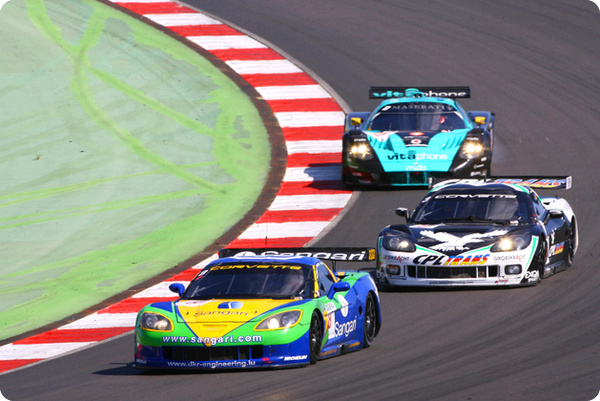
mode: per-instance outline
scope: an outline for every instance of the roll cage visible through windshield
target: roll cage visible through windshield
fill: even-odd
[[[314,292],[314,275],[312,266],[294,263],[275,263],[256,261],[241,261],[218,264],[207,267],[192,281],[182,296],[182,299],[193,300],[213,299],[256,298],[290,299],[295,298],[311,298]]]
[[[452,221],[489,222],[501,222],[525,224],[531,223],[534,215],[533,209],[526,193],[491,192],[487,193],[468,193],[456,191],[458,192],[446,192],[432,195],[417,208],[413,217],[413,223],[420,224],[432,224]]]

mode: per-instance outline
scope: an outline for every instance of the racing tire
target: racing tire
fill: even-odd
[[[374,298],[372,293],[369,293],[366,300],[365,304],[364,317],[364,339],[363,344],[364,348],[370,347],[376,335],[378,322],[377,310]]]
[[[541,237],[540,240],[540,244],[537,251],[535,255],[534,263],[536,264],[535,269],[537,269],[539,273],[539,279],[538,283],[541,282],[544,277],[545,266],[548,254],[548,248],[545,239]]]
[[[323,324],[317,312],[313,312],[309,332],[309,346],[310,364],[315,364],[320,356],[323,336]]]
[[[578,237],[577,224],[574,216],[571,225],[571,231],[569,239],[569,248],[567,254],[566,267],[570,267],[572,265],[574,256],[578,246]]]

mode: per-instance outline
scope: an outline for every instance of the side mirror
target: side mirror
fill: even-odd
[[[170,285],[169,286],[169,290],[173,292],[178,294],[181,298],[181,296],[185,290],[185,286],[183,284],[179,283],[174,283]]]
[[[479,125],[483,125],[487,122],[486,117],[482,116],[477,116],[474,118],[474,122]]]
[[[351,125],[356,126],[357,126],[361,125],[363,121],[362,118],[358,117],[352,117],[350,120]]]
[[[338,282],[333,284],[329,291],[329,292],[327,296],[329,299],[333,299],[334,294],[338,292],[342,292],[350,290],[350,284],[347,282],[342,281],[338,281]]]
[[[403,217],[407,220],[410,219],[411,215],[411,213],[409,209],[405,208],[397,208],[396,207],[395,212],[398,216]]]
[[[551,209],[550,211],[549,209],[549,214],[550,218],[554,219],[555,218],[561,218],[565,215],[564,214],[563,210],[559,209]]]

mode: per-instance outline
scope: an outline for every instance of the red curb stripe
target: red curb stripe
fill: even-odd
[[[253,87],[273,86],[280,86],[299,85],[316,84],[316,81],[305,73],[291,73],[289,74],[248,74],[242,75]]]
[[[224,61],[239,60],[243,61],[252,60],[280,60],[284,58],[281,55],[275,51],[269,48],[260,48],[258,49],[230,49],[210,50],[210,53],[214,54],[217,57]]]
[[[171,301],[178,299],[174,294],[172,297],[158,298],[128,298],[122,301],[103,309],[97,312],[98,314],[111,313],[126,313],[135,312],[139,311],[142,307],[148,304],[156,302]]]
[[[283,182],[281,188],[277,196],[284,195],[296,195],[321,194],[352,193],[344,185],[335,181],[322,181],[318,182]]]
[[[185,7],[173,2],[147,3],[137,3],[119,2],[118,5],[129,10],[141,15],[152,14],[164,14],[187,13],[197,13],[196,11],[188,7]]]
[[[226,248],[262,248],[266,247],[271,248],[302,247],[308,243],[314,237],[295,237],[293,238],[279,238],[257,239],[237,239],[231,242]]]
[[[293,211],[288,210],[274,211],[269,211],[262,216],[256,223],[279,223],[300,221],[304,222],[309,221],[330,221],[338,215],[343,208],[333,208],[331,209],[313,209]]]
[[[12,343],[16,345],[35,344],[77,342],[95,342],[104,340],[112,337],[132,330],[132,327],[117,327],[115,328],[104,328],[82,329],[55,329]]]
[[[267,102],[275,113],[279,112],[300,111],[341,111],[341,110],[337,102],[331,98],[325,98],[321,99],[296,99],[274,100],[268,100]]]
[[[23,366],[37,362],[42,360],[42,358],[38,359],[32,359],[14,360],[10,360],[0,361],[0,373],[15,369]]]
[[[288,155],[288,160],[287,167],[315,167],[313,166],[329,167],[333,165],[339,165],[341,160],[341,153],[327,153],[315,155],[316,154],[301,153],[296,154]]]
[[[170,280],[167,281],[190,281],[198,274],[200,270],[198,269],[188,269],[168,279]]]
[[[343,133],[343,127],[339,126],[313,127],[304,127],[300,128],[294,127],[283,128],[282,130],[286,141],[299,140],[314,140],[316,137],[320,140],[341,140]]]
[[[212,25],[198,25],[176,26],[172,26],[168,28],[178,34],[186,37],[193,36],[245,36],[244,34],[235,29],[223,24],[216,24]]]

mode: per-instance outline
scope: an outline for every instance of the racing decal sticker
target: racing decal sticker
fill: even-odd
[[[467,244],[481,243],[488,239],[506,234],[508,230],[497,230],[486,233],[478,233],[468,234],[462,237],[456,236],[452,234],[444,232],[436,232],[428,230],[425,230],[420,233],[424,237],[433,239],[441,243],[430,247],[432,249],[443,251],[468,250]]]
[[[336,294],[337,300],[340,302],[341,306],[340,310],[343,317],[347,317],[348,315],[348,307],[349,303],[344,296],[340,294]]]

